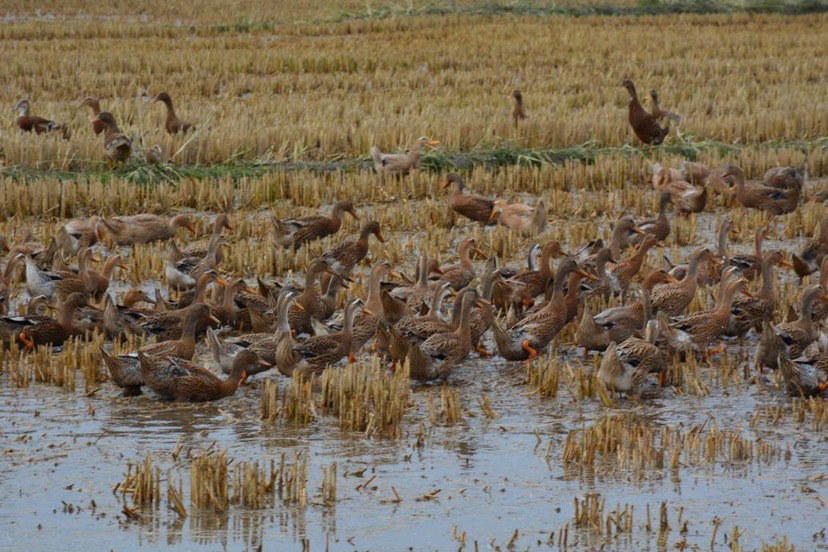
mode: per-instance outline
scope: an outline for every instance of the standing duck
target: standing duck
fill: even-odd
[[[614,342],[610,343],[602,358],[597,375],[598,379],[612,391],[626,393],[637,401],[640,387],[646,380],[648,375],[653,372],[660,373],[664,371],[666,367],[665,357],[655,343],[658,336],[658,321],[649,319],[646,326],[644,339],[631,337],[619,344]]]
[[[108,112],[101,112],[91,121],[93,125],[101,125],[105,128],[104,139],[104,150],[110,164],[118,162],[124,162],[130,157],[132,150],[132,140],[124,133],[120,129],[113,115]]]
[[[547,210],[543,200],[539,200],[535,207],[530,206],[522,203],[509,203],[503,199],[494,200],[494,212],[493,216],[496,217],[497,224],[519,232],[525,234],[536,234],[541,232],[545,229],[547,222]]]
[[[447,175],[444,187],[448,187],[454,184],[455,186],[450,195],[449,204],[452,210],[461,215],[484,226],[493,221],[494,214],[493,209],[495,203],[491,200],[478,195],[473,195],[464,193],[464,183],[462,178],[457,172],[452,172]]]
[[[731,324],[726,334],[742,337],[753,327],[757,332],[761,332],[762,321],[772,320],[776,310],[777,303],[775,291],[774,265],[791,266],[785,258],[785,254],[781,251],[774,251],[764,254],[761,260],[762,266],[761,270],[763,285],[760,296],[748,297],[742,293],[735,296],[731,309],[732,313]]]
[[[643,144],[650,145],[657,145],[661,144],[669,133],[669,125],[662,129],[655,117],[644,109],[640,102],[634,85],[631,80],[627,79],[620,83],[622,87],[626,88],[630,96],[629,107],[629,122],[636,135]]]
[[[385,241],[381,233],[379,221],[369,221],[363,227],[359,235],[347,238],[322,255],[323,257],[330,260],[332,270],[344,278],[348,277],[355,266],[364,259],[368,252],[369,248],[369,238],[373,234],[380,243]]]
[[[801,279],[810,274],[818,270],[826,257],[828,257],[828,215],[821,220],[819,227],[819,231],[816,236],[808,241],[801,253],[792,255],[792,263],[797,274]]]
[[[416,380],[427,381],[447,378],[455,366],[469,355],[472,343],[470,326],[472,310],[478,298],[477,292],[471,290],[463,296],[459,326],[452,333],[436,333],[427,338],[422,344],[413,346],[409,352],[410,364],[410,377]]]
[[[622,253],[633,240],[633,235],[636,234],[643,236],[645,232],[636,225],[633,217],[629,215],[625,215],[618,220],[615,224],[612,232],[609,246],[611,258],[616,259],[622,258]],[[600,245],[595,251],[595,255],[600,249]],[[589,263],[589,259],[585,262]]]
[[[821,285],[813,285],[806,288],[802,295],[799,319],[794,321],[781,323],[771,328],[774,335],[782,341],[783,352],[790,358],[798,358],[808,346],[816,340],[819,334],[818,327],[814,323],[812,315],[814,302],[818,299],[828,299]],[[766,336],[760,342],[756,357],[763,360],[763,364],[772,369],[778,368],[776,356],[767,354],[767,349],[776,349],[779,345],[776,339],[770,339]]]
[[[100,105],[98,99],[91,97],[86,97],[79,107],[90,107],[93,113],[92,126],[95,135],[99,135],[106,130],[106,125],[101,121],[95,121],[101,112]]]
[[[119,355],[114,355],[106,350],[101,344],[99,349],[103,361],[109,372],[112,383],[124,390],[123,395],[127,397],[136,396],[141,394],[141,387],[145,384],[141,372],[140,362],[137,351],[131,353]]]
[[[51,120],[46,119],[42,117],[30,115],[30,105],[28,100],[24,99],[19,101],[15,108],[19,115],[15,123],[22,132],[30,132],[34,131],[38,135],[46,132],[50,132],[60,130],[62,126]]]
[[[206,242],[202,241],[188,245],[181,253],[186,257],[200,260],[207,256],[210,251],[211,240],[224,236],[224,230],[233,231],[233,227],[230,223],[229,216],[225,213],[218,213],[214,219],[212,232],[210,237]],[[217,259],[217,263],[221,263],[223,259],[223,254],[221,250],[216,251]]]
[[[709,262],[712,258],[710,250],[706,248],[701,248],[694,251],[690,258],[689,266],[681,281],[665,282],[652,288],[651,300],[653,309],[659,312],[663,312],[669,316],[679,316],[683,314],[694,298],[698,283],[698,275],[703,263]]]
[[[609,267],[608,272],[608,277],[611,289],[618,291],[623,298],[633,278],[637,275],[641,268],[649,250],[656,245],[658,241],[655,235],[651,234],[647,234],[636,252],[630,257],[621,260],[616,264]]]
[[[760,226],[755,233],[754,250],[754,254],[741,254],[730,256],[728,260],[730,266],[735,266],[743,278],[752,281],[762,272],[762,257],[763,259],[762,247],[763,241],[767,234],[767,230]]]
[[[470,252],[474,251],[480,255],[484,255],[482,251],[478,248],[475,238],[466,238],[461,241],[458,249],[459,255],[459,263],[442,269],[442,274],[437,281],[444,282],[449,282],[452,288],[457,291],[467,286],[476,277],[476,271],[470,259]]]
[[[304,333],[311,333],[313,329],[311,318],[323,321],[326,307],[318,293],[317,284],[320,275],[324,272],[330,272],[331,268],[324,259],[319,258],[313,261],[307,269],[304,291],[296,297],[296,303],[300,305],[302,309],[290,309],[289,314],[289,325],[298,335]]]
[[[582,272],[584,276],[591,279],[596,278],[584,272],[570,256],[561,261],[555,274],[553,284],[553,296],[544,308],[526,317],[508,330],[503,329],[496,320],[492,324],[496,344],[501,355],[507,360],[525,360],[533,358],[549,344],[564,327],[567,315],[564,292],[564,286],[572,272]]]
[[[733,193],[738,201],[743,207],[766,211],[774,215],[780,215],[792,212],[796,209],[799,203],[800,196],[798,189],[786,190],[766,185],[760,182],[746,182],[744,172],[738,166],[728,166],[722,177],[734,179]]]
[[[675,176],[674,169],[662,168],[655,176],[657,186],[660,191],[669,193],[672,201],[680,213],[688,214],[701,212],[706,205],[708,194],[707,187],[703,186],[699,188],[681,178]]]
[[[513,106],[512,117],[516,126],[520,120],[523,120],[527,118],[523,102],[523,98],[521,90],[517,89],[513,90],[509,97],[513,100]]]
[[[687,334],[700,350],[704,350],[709,344],[725,334],[730,323],[732,301],[738,291],[744,291],[744,282],[730,271],[724,274],[730,276],[723,279],[722,287],[716,307],[712,310],[695,312],[680,317],[673,322],[672,327]],[[723,344],[712,351],[707,352],[708,356],[717,350],[723,350]]]
[[[306,376],[314,374],[319,374],[328,366],[336,363],[347,356],[353,361],[352,345],[354,320],[359,310],[364,310],[362,299],[356,298],[350,300],[346,306],[344,324],[341,331],[327,335],[320,335],[311,337],[298,345],[293,350],[302,358],[292,371],[298,370]]]
[[[170,219],[166,219],[160,216],[152,214],[140,214],[131,216],[120,216],[101,219],[104,227],[116,245],[127,246],[137,244],[143,244],[155,241],[172,239],[180,228],[185,228],[192,234],[196,233],[188,215],[181,214],[177,215]]]
[[[290,219],[271,219],[275,228],[274,239],[277,245],[286,248],[292,247],[297,250],[302,244],[320,239],[336,233],[341,228],[343,213],[348,213],[359,221],[352,202],[348,200],[342,200],[334,204],[330,217],[319,215],[311,215]]]
[[[522,304],[527,306],[532,304],[535,298],[544,293],[552,280],[553,276],[551,265],[552,257],[558,255],[566,255],[561,245],[558,241],[553,240],[545,244],[541,251],[541,255],[538,269],[532,270],[528,268],[520,271],[509,279],[524,285],[518,287],[517,292],[521,299]]]
[[[658,241],[664,241],[669,235],[671,230],[670,223],[666,210],[667,204],[672,201],[670,192],[662,192],[659,201],[659,213],[657,218],[645,220],[639,223],[637,226],[647,234],[651,234],[655,236]]]
[[[167,92],[160,92],[150,101],[150,105],[161,101],[165,104],[167,112],[165,127],[166,131],[170,134],[185,133],[189,130],[196,128],[191,123],[180,120],[177,116],[174,109],[172,100]]]
[[[439,145],[439,141],[432,140],[427,137],[420,137],[414,144],[408,154],[389,154],[383,153],[374,145],[370,151],[377,174],[398,175],[406,175],[413,169],[418,169],[420,165],[420,159],[423,147],[434,147]]]
[[[381,292],[382,278],[387,275],[399,277],[397,273],[393,271],[388,261],[382,261],[375,264],[370,274],[368,284],[368,296],[365,302],[368,312],[364,310],[356,315],[353,327],[353,340],[351,350],[356,354],[375,335],[377,327],[381,320],[383,311]]]

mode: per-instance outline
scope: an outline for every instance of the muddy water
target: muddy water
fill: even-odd
[[[259,421],[259,403],[263,374],[231,398],[205,405],[163,403],[150,397],[124,398],[108,383],[92,398],[41,383],[17,390],[7,374],[0,375],[0,547],[4,550],[40,550],[231,549],[297,550],[307,540],[311,550],[417,550],[478,549],[558,550],[561,531],[567,526],[568,548],[630,551],[675,549],[676,544],[709,549],[715,523],[719,523],[713,549],[726,550],[737,525],[740,545],[750,549],[786,536],[800,550],[828,548],[821,532],[828,523],[824,506],[828,493],[826,433],[787,418],[778,425],[748,426],[756,406],[789,406],[791,401],[768,375],[760,376],[760,385],[748,379],[728,385],[710,384],[711,394],[700,398],[669,389],[647,388],[641,402],[621,401],[610,409],[593,399],[577,400],[563,389],[555,400],[532,396],[521,365],[472,357],[457,370],[450,383],[459,389],[465,417],[457,424],[432,426],[428,419],[427,397],[439,405],[440,387],[417,387],[400,440],[367,439],[361,434],[340,431],[334,419],[324,417],[303,428]],[[189,508],[185,521],[166,508],[166,496],[157,508],[140,509],[140,519],[130,521],[122,512],[124,499],[111,488],[123,480],[128,465],[150,453],[162,472],[162,492],[166,492],[166,469],[183,482],[187,503],[188,454],[212,447],[226,449],[232,459],[269,461],[301,451],[308,460],[307,505],[302,507],[279,502],[261,511],[232,506],[224,513]],[[607,413],[631,412],[655,425],[670,425],[687,430],[700,424],[734,430],[751,439],[760,438],[780,448],[777,459],[731,464],[721,461],[682,466],[678,471],[651,469],[637,475],[610,462],[585,470],[562,463],[562,447],[568,431],[587,425]],[[633,531],[609,538],[593,529],[574,527],[574,498],[600,492],[610,510],[618,504],[634,506]],[[337,502],[325,505],[321,496],[322,469],[337,463]],[[754,335],[743,343],[730,345],[729,354],[748,359],[757,343]],[[671,530],[658,545],[659,506],[665,501]],[[487,395],[497,418],[486,418],[476,400]],[[584,363],[571,347],[564,347],[568,363]],[[705,217],[699,231],[712,237],[713,219]],[[178,462],[171,454],[180,445]],[[704,380],[711,368],[700,368]],[[649,506],[651,531],[646,529]]]

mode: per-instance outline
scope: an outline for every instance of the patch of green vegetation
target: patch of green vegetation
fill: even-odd
[[[741,145],[709,140],[701,140],[688,132],[660,146],[642,148],[630,145],[610,147],[594,142],[556,149],[529,149],[510,142],[493,145],[482,145],[469,151],[434,150],[422,156],[421,165],[425,171],[444,172],[454,170],[469,170],[480,166],[490,169],[512,165],[533,167],[575,161],[591,164],[599,157],[618,156],[626,158],[639,154],[680,156],[690,160],[697,160],[702,152],[714,152],[721,157],[739,154],[744,151],[790,150],[806,153],[816,150],[828,151],[828,137],[797,141],[774,140],[759,144]],[[289,160],[285,161],[231,159],[224,163],[212,165],[176,166],[169,164],[150,165],[145,163],[130,164],[110,170],[92,169],[78,171],[52,170],[19,166],[0,169],[0,176],[25,181],[45,178],[67,181],[98,180],[105,183],[114,176],[141,185],[150,185],[158,183],[175,183],[185,178],[203,180],[252,178],[275,172],[306,171],[321,173],[340,171],[373,171],[373,163],[369,156],[359,158],[322,161]]]

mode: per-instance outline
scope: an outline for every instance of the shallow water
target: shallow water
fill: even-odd
[[[471,356],[453,375],[449,383],[460,391],[465,418],[454,425],[430,424],[426,398],[439,405],[441,389],[436,386],[416,387],[400,440],[385,440],[339,430],[335,419],[324,416],[305,427],[259,420],[262,379],[274,376],[260,375],[231,398],[204,405],[159,402],[148,396],[124,399],[109,382],[95,396],[85,397],[80,375],[75,393],[42,383],[15,389],[8,373],[0,374],[0,546],[5,550],[49,549],[67,550],[152,548],[219,549],[298,549],[305,540],[312,550],[386,550],[507,549],[560,549],[560,531],[566,530],[569,549],[664,550],[683,546],[709,549],[716,519],[719,523],[713,549],[726,550],[737,525],[740,545],[749,550],[785,537],[799,549],[825,549],[826,441],[826,432],[788,417],[776,426],[764,419],[754,428],[748,421],[758,407],[781,406],[789,411],[791,400],[768,374],[759,376],[761,385],[740,376],[726,386],[713,377],[717,369],[703,366],[699,371],[711,394],[700,398],[671,389],[648,387],[641,402],[622,400],[607,408],[597,399],[578,400],[563,387],[555,400],[533,396],[520,364]],[[621,470],[615,461],[599,461],[591,468],[563,464],[563,445],[569,431],[587,426],[604,415],[630,412],[656,426],[669,425],[687,431],[698,425],[732,430],[779,447],[776,457],[729,464],[723,460],[684,465],[676,472],[669,469]],[[274,506],[256,511],[233,505],[223,514],[188,507],[188,455],[214,446],[237,460],[265,461],[304,452],[308,462],[307,506],[285,504],[276,496]],[[163,495],[159,507],[139,509],[140,519],[129,521],[122,511],[125,499],[111,488],[124,479],[128,463],[141,461],[148,452],[162,471],[162,494],[166,493],[166,469],[183,482],[188,518],[179,521]],[[620,504],[634,506],[633,531],[610,536],[574,524],[574,498],[600,492],[608,512]],[[322,469],[337,463],[337,501],[324,505],[321,495]],[[729,344],[729,354],[747,363],[757,342],[755,334],[742,343]],[[658,544],[659,506],[666,501],[670,528],[664,544]],[[700,240],[712,240],[715,215],[705,214],[696,232]],[[563,346],[564,359],[574,366],[585,363],[572,346]],[[485,394],[497,418],[488,419],[476,402]],[[422,422],[426,439],[417,444]],[[170,454],[181,446],[178,462]],[[651,531],[645,528],[649,506]],[[768,250],[782,245],[769,241]]]

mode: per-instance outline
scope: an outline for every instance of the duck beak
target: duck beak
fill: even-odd
[[[477,303],[477,305],[483,307],[492,305],[492,303],[484,298],[478,298]]]
[[[402,274],[396,271],[393,271],[393,270],[389,272],[389,276],[393,277],[394,278],[401,279],[402,281],[403,277]]]
[[[225,287],[229,285],[228,281],[221,277],[217,277],[215,282]]]
[[[211,313],[208,318],[209,320],[217,324],[221,324],[221,321],[213,315]]]
[[[295,308],[301,311],[305,311],[306,310],[301,304],[294,302],[292,306],[292,308]]]
[[[431,147],[435,147],[438,145],[440,145],[440,142],[436,140],[429,140],[427,143],[427,145]]]
[[[374,316],[375,314],[374,312],[366,307],[363,306],[362,308],[362,312],[370,316]]]
[[[633,232],[640,235],[644,235],[646,234],[643,230],[636,226],[635,225],[632,229]]]
[[[479,247],[475,246],[472,250],[486,261],[487,258],[485,254]]]
[[[99,116],[95,116],[89,121],[94,124],[99,123],[103,123]]]
[[[270,367],[273,365],[269,363],[262,359],[257,359],[256,364],[257,364],[264,367]]]
[[[493,209],[489,218],[487,222],[487,223],[491,223],[495,221],[499,218],[500,214],[496,209]]]
[[[188,224],[186,227],[189,232],[194,236],[196,233],[196,232],[192,224]]]
[[[779,264],[784,267],[791,269],[793,268],[793,264],[787,260],[786,259],[782,259]]]
[[[754,296],[750,291],[746,289],[742,289],[742,293],[748,297],[752,299]]]
[[[668,274],[668,277],[666,281],[669,283],[675,284],[679,284],[681,283],[680,280],[679,280],[673,276]]]
[[[258,295],[258,291],[248,286],[247,286],[244,288],[246,292],[254,295]]]
[[[129,267],[124,263],[123,262],[119,262],[117,266],[122,270],[127,271],[127,272],[130,271]]]
[[[385,241],[385,240],[381,233],[377,233],[376,238],[377,236],[378,241],[379,241],[382,243],[386,242]]]
[[[574,271],[577,273],[586,278],[594,281],[598,281],[599,279],[598,277],[589,273],[585,271],[579,267]]]

